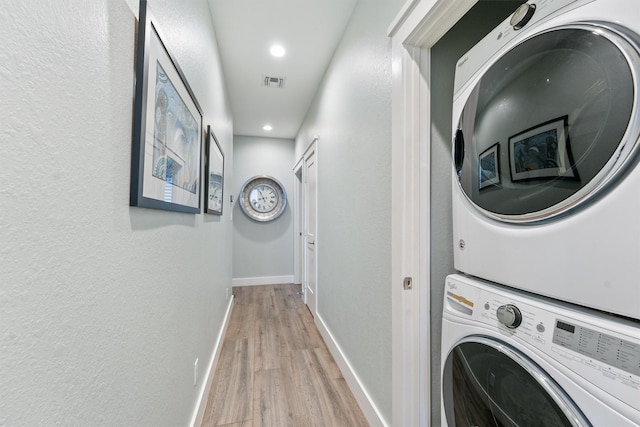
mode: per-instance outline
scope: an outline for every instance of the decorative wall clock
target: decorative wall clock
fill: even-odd
[[[286,207],[287,201],[286,193],[281,183],[273,177],[267,176],[255,176],[246,181],[240,192],[239,203],[242,210],[248,217],[256,221],[264,222],[273,220],[279,217],[284,211]]]

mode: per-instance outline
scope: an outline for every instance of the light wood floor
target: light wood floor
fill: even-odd
[[[369,426],[318,331],[309,311],[299,296],[300,286],[292,285],[234,287],[235,301],[204,415],[203,426],[248,427],[271,426],[275,427],[292,426],[309,426],[336,427]]]

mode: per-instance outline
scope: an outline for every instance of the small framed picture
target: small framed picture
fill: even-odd
[[[479,189],[481,190],[490,186],[494,186],[499,185],[501,181],[499,165],[499,143],[496,143],[481,153],[479,156],[478,166],[479,170],[478,174],[479,178]]]
[[[531,179],[549,179],[556,178],[579,179],[570,148],[570,142],[568,132],[568,116],[563,116],[528,129],[509,138],[509,155],[511,179],[517,181]]]
[[[214,215],[222,215],[223,207],[224,171],[224,156],[221,147],[210,126],[207,127],[206,148],[205,179],[206,196],[205,194],[205,212]]]
[[[166,48],[146,0],[141,0],[136,59],[136,77],[132,151],[130,206],[194,213],[199,213],[201,196],[202,111],[184,75],[175,59]]]

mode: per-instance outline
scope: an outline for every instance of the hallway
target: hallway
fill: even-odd
[[[202,426],[212,427],[217,426],[368,426],[367,422],[317,329],[312,318],[299,293],[301,286],[286,284],[263,286],[237,287],[233,289],[235,298],[234,305],[209,396]]]
[[[268,98],[267,113],[280,113],[283,99],[312,77],[309,72],[289,71],[289,60],[318,57],[316,42],[293,48],[300,36],[283,34],[279,42],[288,48],[285,57],[271,57],[268,38],[245,50],[232,50],[242,23],[258,16],[261,25],[279,31],[282,27],[243,2],[216,0],[98,0],[89,2],[7,2],[0,17],[2,39],[0,75],[3,121],[0,155],[9,160],[0,175],[8,183],[0,193],[0,292],[6,307],[0,321],[3,375],[0,393],[0,425],[201,426],[213,377],[212,361],[220,361],[223,402],[207,415],[207,424],[313,424],[364,425],[352,396],[344,397],[347,381],[370,425],[391,425],[394,393],[392,379],[392,198],[383,196],[371,203],[372,194],[391,194],[392,88],[391,43],[386,31],[405,1],[310,2],[315,6],[352,3],[353,7],[333,42],[328,64],[315,70],[319,85],[296,111],[305,119],[284,135],[271,114],[259,119],[256,132],[244,131],[232,107],[241,100],[231,93],[231,75],[240,77],[240,70],[232,67],[225,73],[221,50],[228,49],[242,61],[265,57],[265,66],[252,68],[241,85],[258,88]],[[293,167],[313,140],[318,139],[317,280],[322,341],[299,300],[274,297],[285,290],[277,287],[245,303],[239,289],[234,318],[244,322],[228,331],[234,347],[222,351],[221,335],[234,286],[299,283],[294,262],[294,205],[301,201],[293,186]],[[160,136],[171,128],[183,155],[192,159],[188,180],[199,185],[188,189],[140,164],[142,150],[133,150],[142,127],[152,163],[156,125]],[[269,175],[282,183],[289,197],[285,212],[273,222],[256,222],[245,215],[237,203],[243,182],[256,175]],[[201,135],[187,144],[177,120],[155,122],[155,104],[164,109],[163,82],[153,77],[164,64],[176,92],[176,109],[189,98],[198,105],[191,114]],[[207,175],[222,178],[222,216],[205,211]],[[314,17],[288,21],[317,42],[326,41],[326,31]],[[145,176],[157,191],[156,208],[134,205]],[[217,24],[216,6],[237,7],[241,18]],[[224,168],[208,173],[205,167],[213,152]],[[283,87],[264,86],[265,77],[287,77]],[[260,4],[287,20],[282,5]],[[237,359],[236,350],[247,359],[237,369],[224,368]],[[182,197],[191,200],[191,213],[163,209],[184,207]],[[146,51],[146,78],[136,78],[137,64],[144,64]],[[230,38],[223,38],[223,25],[233,26]],[[174,188],[183,195],[166,203]],[[245,394],[233,399],[232,386]],[[262,128],[268,120],[273,127],[270,133]],[[261,149],[280,147],[264,156]],[[145,114],[133,106],[147,105]],[[160,155],[157,172],[165,168]],[[228,381],[246,374],[243,382]],[[325,342],[336,360],[329,359]],[[306,317],[292,318],[300,310]],[[259,312],[269,316],[256,321]],[[262,350],[271,345],[277,353]]]

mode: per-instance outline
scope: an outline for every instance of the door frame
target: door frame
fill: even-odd
[[[303,302],[307,305],[307,297],[306,288],[308,284],[307,269],[305,253],[306,245],[306,232],[307,228],[305,211],[306,207],[306,157],[311,150],[315,150],[315,161],[317,166],[318,160],[318,136],[314,136],[312,140],[307,146],[293,168],[294,180],[294,193],[296,197],[294,204],[294,278],[295,284],[300,283],[303,296]],[[318,264],[317,250],[318,232],[318,224],[316,223],[316,249],[315,253],[316,269],[316,311],[317,309],[317,296],[318,288],[317,274]],[[316,220],[317,222],[317,198],[316,200]],[[296,276],[299,281],[296,281]]]
[[[302,275],[303,269],[303,253],[302,249],[304,224],[304,210],[303,212],[304,201],[303,168],[304,164],[303,157],[293,166],[293,192],[294,236],[294,266],[293,270],[294,274],[293,283],[303,285],[303,279]],[[304,287],[301,286],[304,300]]]
[[[318,232],[319,228],[318,223],[318,150],[317,137],[315,137],[306,149],[303,155],[304,164],[303,171],[304,204],[303,208],[304,212],[304,227],[302,244],[303,246],[303,275],[305,278],[307,287],[304,292],[305,298],[305,303],[314,317],[317,318],[318,308],[319,285],[318,280]],[[307,291],[310,280],[307,252],[309,234],[308,233],[309,226],[308,222],[309,212],[307,212],[308,207],[311,197],[307,192],[308,172],[308,160],[312,155],[315,166],[315,199],[313,205],[314,209],[315,227],[312,244],[314,245],[313,252],[314,278],[315,287],[313,291],[313,307],[309,307],[309,294]]]
[[[392,419],[391,426],[430,426],[431,374],[429,317],[430,309],[430,213],[430,174],[429,155],[431,143],[430,80],[430,63],[431,47],[474,6],[477,0],[408,0],[388,29],[388,35],[392,40]],[[412,278],[412,289],[405,290],[403,284],[406,277]]]

